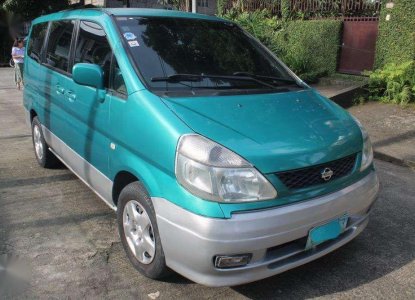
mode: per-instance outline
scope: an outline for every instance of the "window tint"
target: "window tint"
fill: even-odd
[[[101,26],[93,22],[81,21],[80,23],[79,34],[75,49],[74,64],[79,63],[89,63],[96,64],[102,67],[104,71],[105,79],[105,87],[108,87],[110,69],[112,52],[104,31]]]
[[[51,66],[66,72],[68,68],[69,60],[70,48],[71,42],[75,21],[71,21],[62,21],[52,22],[50,30],[50,34],[48,40],[48,44],[46,54],[46,63]]]
[[[111,88],[116,92],[120,94],[125,95],[127,94],[126,86],[120,69],[117,62],[115,57],[113,57],[113,63],[112,80],[112,84]]]
[[[29,42],[28,49],[28,55],[35,60],[39,62],[41,62],[41,52],[43,47],[44,41],[47,31],[48,23],[41,23],[33,26]]]
[[[117,21],[128,50],[132,54],[133,60],[147,84],[154,91],[176,91],[200,89],[223,89],[227,90],[234,89],[240,90],[251,89],[269,89],[269,86],[250,80],[239,80],[230,76],[236,77],[241,74],[253,74],[257,76],[268,77],[267,82],[275,86],[281,86],[283,82],[293,82],[293,79],[282,65],[258,43],[237,26],[231,23],[187,18],[152,17],[117,17]],[[177,74],[185,74],[227,76],[229,78],[202,78],[198,81],[159,81],[154,79]],[[276,78],[275,83],[272,78]]]

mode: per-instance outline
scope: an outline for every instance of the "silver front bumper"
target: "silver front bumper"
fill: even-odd
[[[352,185],[334,193],[299,203],[265,210],[234,214],[231,219],[217,219],[200,216],[183,209],[162,198],[153,198],[157,217],[157,221],[167,265],[172,269],[195,282],[209,286],[229,286],[250,282],[268,277],[280,273],[318,258],[336,249],[353,239],[366,227],[370,208],[375,200],[379,189],[379,183],[375,172],[370,172],[366,177]],[[350,216],[345,232],[338,238],[320,245],[312,250],[305,251],[303,242],[311,228],[320,225],[345,213]],[[252,258],[249,264],[244,267],[229,269],[216,269],[213,263],[215,255],[245,254],[251,252]]]

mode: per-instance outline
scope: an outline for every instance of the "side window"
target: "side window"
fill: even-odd
[[[101,26],[95,23],[86,21],[81,21],[80,24],[78,38],[75,49],[74,60],[74,64],[79,63],[87,63],[96,64],[102,67],[105,77],[105,87],[108,88],[109,86],[109,78],[110,72],[112,51],[109,43],[106,36],[105,32]]]
[[[111,83],[111,89],[115,91],[116,93],[127,96],[127,91],[126,87],[121,71],[119,67],[116,59],[114,55],[113,60],[113,65]]]
[[[70,53],[70,48],[75,21],[71,20],[66,21],[55,21],[51,23],[50,31],[46,53],[46,64],[58,69],[68,72],[69,57]]]
[[[47,31],[48,23],[41,23],[33,26],[30,37],[28,45],[28,56],[40,63],[41,61],[41,53]]]

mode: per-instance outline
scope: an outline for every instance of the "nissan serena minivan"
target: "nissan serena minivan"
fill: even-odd
[[[165,10],[126,9],[88,9],[59,12],[33,20],[25,58],[25,79],[24,104],[32,131],[35,156],[40,166],[49,168],[61,161],[117,213],[120,238],[129,259],[136,269],[146,276],[157,279],[167,275],[173,270],[194,281],[209,286],[231,286],[262,279],[314,260],[338,248],[356,237],[367,226],[369,213],[378,193],[379,184],[373,164],[372,147],[367,133],[360,123],[347,112],[308,86],[267,49],[235,23],[215,17]]]

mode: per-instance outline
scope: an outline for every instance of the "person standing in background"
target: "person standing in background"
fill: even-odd
[[[16,39],[13,45],[12,50],[12,57],[15,64],[15,82],[18,89],[20,90],[23,85],[24,85],[23,78],[24,57],[25,51],[24,43],[23,39]]]

